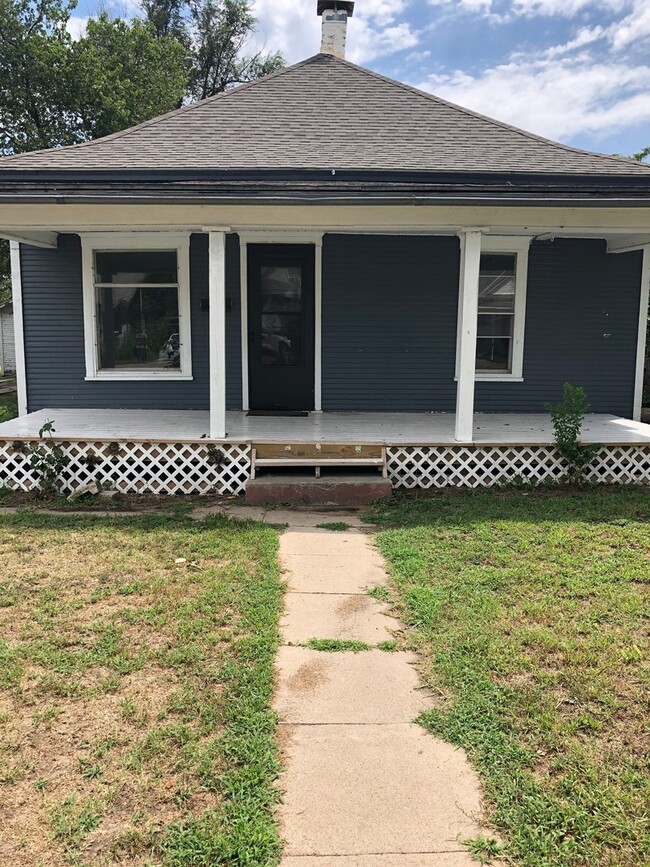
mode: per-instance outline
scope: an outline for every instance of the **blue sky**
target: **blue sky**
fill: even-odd
[[[556,140],[593,150],[631,154],[650,144],[650,0],[357,0],[354,17],[350,19],[348,33],[348,59],[473,109]],[[280,49],[290,63],[316,53],[320,44],[320,19],[315,15],[316,0],[254,0],[253,4],[259,23],[251,48]],[[136,0],[80,0],[70,29],[77,34],[87,17],[106,7],[114,14],[133,15]]]

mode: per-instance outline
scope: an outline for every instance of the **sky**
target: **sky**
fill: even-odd
[[[590,150],[630,155],[650,145],[650,0],[357,0],[354,15],[349,22],[347,59],[487,115],[561,142]],[[320,46],[320,19],[316,14],[316,0],[252,0],[258,26],[249,48],[281,51],[289,64],[316,53]],[[75,36],[82,32],[87,16],[106,8],[110,13],[130,17],[137,11],[136,0],[80,0],[68,27]]]

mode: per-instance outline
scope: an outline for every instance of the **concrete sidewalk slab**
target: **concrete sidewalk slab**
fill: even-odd
[[[286,840],[285,855],[353,855],[387,853],[422,853],[453,849],[458,840],[476,836],[481,830],[475,818],[481,809],[478,782],[462,751],[429,735],[419,726],[412,724],[391,725],[325,725],[287,727],[286,768],[279,784],[285,793],[284,802],[279,808],[282,835]]]
[[[388,616],[389,606],[384,603],[379,603],[366,595],[337,595],[291,592],[285,596],[285,612],[279,624],[286,644],[302,644],[313,638],[331,638],[361,641],[370,644],[376,644],[393,639],[392,631],[399,631],[400,625],[396,619]]]
[[[372,855],[312,856],[286,856],[281,862],[280,867],[477,867],[478,862],[473,859],[466,850],[462,851],[455,850],[435,853],[401,854],[396,853]]]
[[[306,528],[317,528],[319,524],[336,523],[345,523],[354,528],[365,528],[372,529],[362,521],[357,510],[343,510],[321,511],[270,509],[266,514],[265,519],[267,523],[285,524],[293,528],[297,527]]]
[[[366,562],[372,562],[378,565],[384,565],[380,555],[374,547],[368,534],[358,529],[352,529],[345,532],[335,532],[323,529],[304,527],[296,527],[282,535],[280,541],[280,550],[281,556],[294,555],[317,555],[321,557],[335,555],[344,555],[351,558],[351,565],[355,564],[353,558],[361,556],[367,558]]]
[[[415,655],[405,652],[363,651],[358,653],[322,652],[300,647],[281,647],[277,658],[278,686],[273,706],[284,724],[369,724],[408,723],[433,704],[425,691],[419,689],[418,675],[414,667]]]
[[[345,554],[338,555],[298,554],[284,555],[280,558],[290,591],[305,593],[343,593],[356,594],[363,593],[369,588],[386,584],[385,570],[371,558],[369,563],[365,557],[357,558],[354,563],[350,563],[350,557]]]

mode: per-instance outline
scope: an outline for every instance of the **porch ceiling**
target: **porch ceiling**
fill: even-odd
[[[422,413],[361,413],[339,412],[311,413],[307,418],[265,417],[248,417],[244,412],[227,412],[227,442],[316,442],[399,445],[440,445],[455,444],[454,433],[455,417],[453,413],[432,414]],[[67,440],[115,440],[172,442],[197,441],[207,437],[209,429],[209,411],[66,409],[51,408],[38,411],[0,425],[0,439],[36,438],[44,421],[54,421],[56,439]],[[549,444],[553,442],[553,432],[548,415],[478,413],[474,418],[474,442],[480,444]],[[650,425],[613,416],[592,414],[586,418],[583,430],[583,441],[607,444],[650,444]]]

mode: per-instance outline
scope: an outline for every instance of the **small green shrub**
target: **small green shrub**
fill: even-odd
[[[40,442],[29,446],[27,452],[30,466],[39,478],[39,487],[44,494],[51,495],[57,492],[57,487],[61,473],[71,462],[64,452],[60,444],[54,441],[53,436],[55,429],[52,421],[47,420],[39,432]]]
[[[561,455],[568,463],[570,480],[577,482],[581,481],[585,468],[594,460],[600,449],[599,444],[583,445],[579,439],[584,418],[589,408],[584,389],[565,382],[563,389],[562,400],[557,404],[546,403],[545,407],[551,418],[554,430],[556,446]]]

